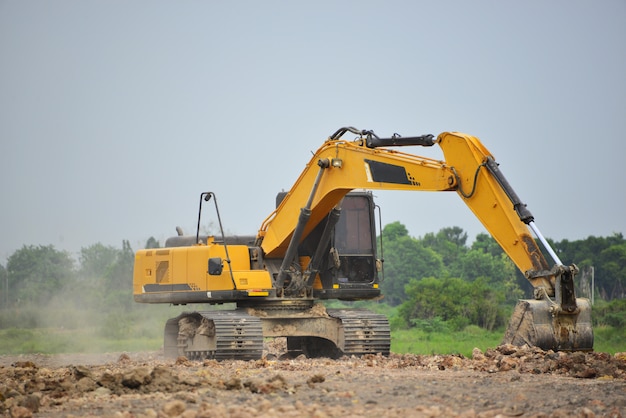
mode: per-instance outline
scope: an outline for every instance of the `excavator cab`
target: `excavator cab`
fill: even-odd
[[[373,203],[371,194],[353,194],[343,201],[342,214],[336,226],[333,245],[339,255],[339,268],[337,280],[339,284],[350,285],[370,284],[377,280],[374,222],[372,215]]]
[[[318,299],[334,299],[349,300],[370,299],[380,297],[379,280],[379,271],[380,262],[377,258],[376,242],[375,204],[371,192],[351,192],[343,198],[338,219],[334,221],[330,216],[323,219],[302,241],[298,247],[298,257],[301,269],[305,270],[318,249],[324,255],[313,281],[313,298]],[[328,223],[335,223],[330,227],[331,233],[328,239],[323,238],[324,232],[328,227]],[[277,204],[282,201],[285,193],[280,193],[277,198]],[[272,264],[271,258],[267,263]]]
[[[327,264],[330,268],[320,275],[321,281],[326,284],[321,291],[314,291],[314,296],[321,298],[335,298],[344,300],[367,299],[375,298],[380,295],[377,264],[379,265],[376,254],[376,234],[374,212],[374,203],[372,194],[365,192],[354,192],[347,195],[342,202],[341,216],[335,227]]]

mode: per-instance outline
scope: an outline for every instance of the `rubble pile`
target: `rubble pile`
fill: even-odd
[[[279,351],[284,347],[279,344],[268,348],[263,359],[255,361],[191,361],[184,357],[173,360],[143,353],[119,354],[117,360],[93,364],[56,365],[53,356],[21,356],[8,363],[9,357],[0,357],[0,414],[16,417],[45,416],[70,416],[217,417],[302,416],[319,417],[360,416],[393,417],[397,416],[452,417],[526,416],[537,417],[584,416],[626,416],[626,353],[547,352],[536,348],[505,345],[485,351],[474,349],[471,359],[460,355],[432,355],[392,354],[387,357],[372,355],[327,359],[290,358]]]

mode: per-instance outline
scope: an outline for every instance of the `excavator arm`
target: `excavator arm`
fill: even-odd
[[[534,223],[534,217],[520,200],[500,171],[494,157],[475,136],[454,132],[444,132],[435,139],[431,136],[378,138],[372,131],[360,131],[353,128],[342,128],[333,134],[315,153],[298,179],[277,208],[263,223],[255,240],[268,258],[283,258],[283,265],[274,286],[281,289],[288,267],[296,255],[297,245],[335,208],[339,208],[343,197],[352,189],[427,191],[449,191],[457,193],[534,287],[536,300],[519,302],[504,340],[519,345],[524,343],[557,349],[591,349],[593,342],[590,320],[590,308],[587,301],[575,298],[573,278],[577,271],[576,265],[564,267]],[[436,144],[443,150],[444,160],[436,160],[399,151],[388,147],[421,146],[432,146]],[[556,262],[551,269],[531,233],[531,229]],[[350,142],[341,138],[347,131],[358,136]]]
[[[429,135],[418,137],[368,138],[372,133],[367,132],[356,141],[346,141],[334,135],[320,147],[276,210],[264,221],[256,239],[268,258],[283,258],[295,232],[301,210],[308,200],[310,214],[299,239],[306,236],[341,200],[352,189],[427,191],[447,191],[456,192],[523,273],[527,274],[535,287],[542,286],[553,296],[554,280],[546,278],[550,269],[524,221],[533,218],[522,203],[514,204],[494,174],[498,167],[493,157],[476,137],[459,133],[442,133],[435,139]],[[412,145],[431,146],[436,144],[442,148],[445,160],[441,161],[402,152],[386,147]]]

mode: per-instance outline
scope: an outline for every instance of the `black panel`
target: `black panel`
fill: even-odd
[[[147,284],[143,286],[145,292],[149,293],[154,292],[178,291],[188,291],[193,289],[187,284],[171,284],[167,285],[153,284]]]
[[[353,288],[346,288],[332,289],[314,289],[313,294],[315,298],[322,299],[356,300],[363,300],[372,299],[380,297],[381,292],[380,289],[370,288],[365,289]]]
[[[160,292],[153,291],[150,293],[135,294],[134,297],[135,302],[144,303],[160,303],[179,304],[202,303],[224,303],[255,299],[266,299],[263,297],[250,297],[246,291],[229,290],[225,291],[184,291],[174,292],[164,288],[169,286],[163,286]],[[276,297],[275,292],[270,291],[269,297]]]
[[[404,167],[366,159],[365,161],[369,166],[373,181],[378,182],[401,184],[412,184],[408,177]]]

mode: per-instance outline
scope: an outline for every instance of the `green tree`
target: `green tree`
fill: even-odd
[[[145,245],[146,250],[147,249],[160,248],[160,243],[155,238],[151,236],[147,241]]]
[[[418,279],[431,276],[441,276],[444,272],[444,267],[441,258],[431,249],[424,246],[417,240],[409,236],[405,226],[398,222],[394,222],[385,226],[383,230],[384,264],[384,280],[381,286],[386,302],[392,306],[396,306],[406,299],[404,290],[407,283],[412,279]]]
[[[491,287],[498,291],[503,291],[506,301],[514,303],[519,299],[523,297],[524,292],[518,283],[519,278],[526,280],[518,271],[516,267],[507,255],[503,251],[498,255],[493,255],[482,250],[471,249],[460,257],[461,272],[461,278],[474,283],[478,279],[482,279]]]
[[[103,300],[106,300],[110,291],[115,289],[108,289],[105,282],[107,276],[117,261],[120,250],[111,246],[106,246],[100,243],[96,243],[88,247],[83,247],[80,252],[79,257],[80,266],[78,275],[79,287],[76,291],[83,297],[75,299],[76,306],[83,309],[91,307],[96,307],[101,310],[106,310],[106,306],[103,305]]]
[[[503,304],[507,298],[506,290],[504,286],[494,286],[487,277],[478,277],[472,284],[469,290],[471,303],[465,308],[464,315],[469,319],[470,323],[475,324],[490,331],[506,322],[505,312]]]
[[[460,276],[461,272],[460,257],[469,249],[466,247],[467,235],[462,228],[456,226],[443,228],[435,234],[431,233],[425,234],[422,240],[423,245],[432,249],[442,257],[442,260],[450,276]]]
[[[132,285],[132,275],[134,259],[134,253],[130,246],[129,242],[125,240],[122,244],[122,249],[116,248],[98,243],[81,249],[80,259],[81,293],[87,297],[80,301],[82,305],[96,306],[104,312],[110,312],[121,309],[128,310],[133,308]]]
[[[121,308],[127,310],[133,309],[134,304],[132,294],[133,268],[134,264],[134,252],[131,247],[129,241],[124,240],[122,244],[122,249],[117,252],[115,260],[109,267],[101,283],[101,288],[105,296],[102,300],[107,309]]]
[[[471,283],[459,278],[449,277],[444,279],[426,278],[419,281],[413,279],[406,287],[407,300],[399,308],[399,315],[407,324],[418,325],[424,320],[428,321],[438,319],[445,321],[453,330],[459,330],[468,325],[473,324],[491,330],[500,325],[506,320],[502,306],[505,299],[504,290],[494,288],[489,284],[487,278],[481,277]]]
[[[398,221],[394,222],[386,225],[383,229],[383,235],[386,240],[391,241],[395,241],[401,238],[405,237],[409,237],[408,231],[405,225]]]
[[[502,260],[498,257],[493,256],[480,250],[469,250],[460,256],[459,262],[462,267],[461,274],[461,278],[468,281],[473,281],[480,277],[487,277],[497,281],[498,277],[502,274],[503,266]]]
[[[493,256],[499,256],[505,253],[495,239],[490,235],[486,233],[479,233],[472,244],[470,250],[479,250],[485,253],[489,254]]]
[[[606,300],[625,297],[626,280],[623,270],[618,267],[622,258],[623,247],[626,243],[623,234],[617,233],[607,237],[600,237],[590,236],[583,240],[572,241],[566,240],[555,242],[550,241],[563,263],[568,264],[575,263],[579,268],[594,266],[596,290],[600,297]],[[625,263],[621,261],[621,267]]]
[[[496,268],[492,265],[492,273],[488,274],[484,272],[476,276],[482,275],[492,278],[491,283],[501,283],[506,288],[507,302],[514,302],[525,295],[529,297],[532,293],[533,287],[520,270],[515,265],[493,237],[485,233],[479,233],[471,246],[470,251],[479,250],[494,257],[495,260],[500,260],[500,266]],[[501,272],[497,271],[501,268]]]
[[[9,286],[9,295],[10,303],[25,302],[41,303],[47,300],[54,294],[71,287],[75,279],[74,262],[68,252],[56,250],[52,245],[45,246],[41,245],[35,246],[24,246],[9,257],[7,263],[7,270]]]
[[[0,293],[1,297],[0,298],[0,305],[4,308],[8,307],[8,274],[5,267],[2,265],[0,265],[0,289],[2,289]]]
[[[105,277],[116,261],[120,250],[111,246],[106,246],[100,243],[97,243],[87,247],[82,248],[80,252],[79,259],[80,267],[79,272],[82,279],[99,279]]]
[[[457,278],[446,278],[440,279],[432,277],[428,277],[418,281],[414,279],[406,286],[407,300],[399,307],[399,314],[407,324],[415,324],[422,320],[431,320],[437,318],[450,323],[453,321],[463,321],[463,307],[470,303],[469,296],[470,284],[461,279]],[[452,327],[456,329],[462,328],[464,324],[456,324]]]
[[[607,281],[610,285],[609,296],[610,294],[610,299],[620,299],[626,297],[626,243],[622,244],[613,245],[603,250],[600,254],[602,273],[606,275]]]

